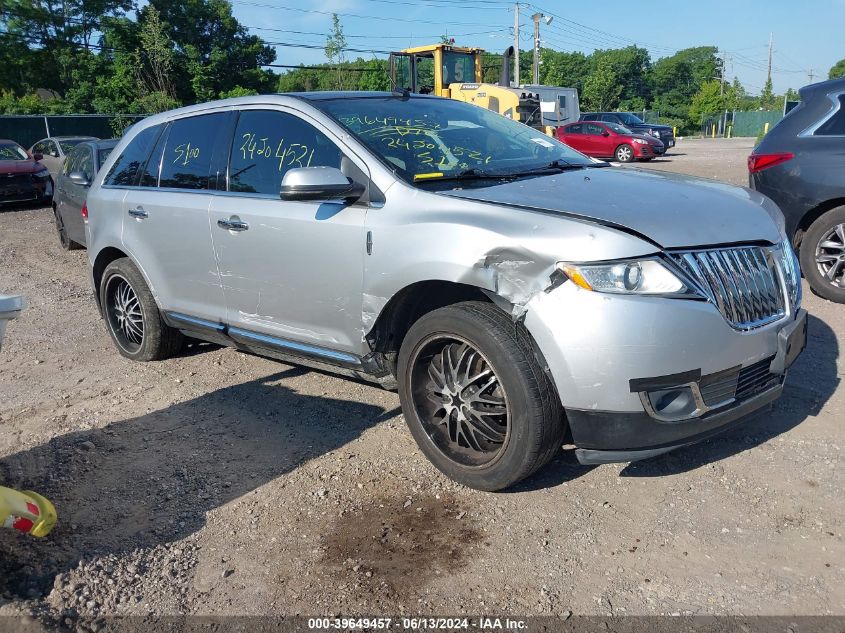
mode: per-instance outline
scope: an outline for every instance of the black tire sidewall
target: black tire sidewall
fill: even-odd
[[[154,360],[158,354],[154,346],[161,334],[155,330],[160,325],[160,314],[146,283],[137,267],[127,258],[121,258],[110,263],[104,271],[100,285],[100,292],[101,312],[106,323],[106,327],[113,342],[121,355],[132,360],[141,361]],[[144,334],[142,343],[135,352],[131,352],[124,348],[116,336],[109,317],[107,303],[108,299],[107,290],[110,279],[118,275],[127,281],[136,295],[141,309],[144,326]]]
[[[815,259],[815,251],[818,244],[824,234],[837,224],[845,224],[845,207],[837,207],[827,212],[815,220],[803,237],[799,252],[799,256],[802,272],[814,293],[828,300],[839,303],[845,303],[845,288],[838,289],[828,282],[818,270]]]
[[[66,227],[64,225],[64,221],[58,209],[54,209],[54,217],[60,245],[64,250],[71,250],[72,243],[68,236]]]
[[[460,310],[444,308],[424,316],[413,325],[403,341],[398,363],[398,384],[403,413],[412,435],[423,452],[439,470],[452,479],[475,489],[491,491],[507,487],[531,473],[530,458],[537,449],[534,439],[537,435],[536,425],[543,424],[542,404],[532,397],[532,388],[527,378],[517,367],[517,360],[505,348],[490,329],[479,328],[479,322]],[[509,420],[508,434],[503,451],[491,464],[475,467],[463,466],[445,456],[429,437],[417,413],[411,394],[411,379],[409,364],[425,340],[434,334],[456,335],[468,341],[485,356],[499,378],[507,397]]]

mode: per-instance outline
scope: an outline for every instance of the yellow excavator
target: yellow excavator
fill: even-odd
[[[437,44],[406,49],[390,54],[390,76],[393,89],[399,91],[406,90],[412,93],[431,94],[475,104],[544,131],[539,96],[525,89],[510,87],[510,71],[514,47],[509,47],[503,55],[501,76],[498,84],[483,83],[482,49],[461,47],[448,44]]]

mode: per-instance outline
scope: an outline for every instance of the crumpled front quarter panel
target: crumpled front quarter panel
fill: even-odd
[[[368,215],[368,228],[372,233],[372,252],[366,259],[365,267],[363,316],[365,333],[369,331],[387,302],[402,289],[419,281],[438,280],[467,284],[493,293],[513,306],[514,317],[521,315],[532,297],[550,287],[550,276],[558,261],[586,261],[638,256],[654,253],[657,247],[627,233],[588,222],[441,195],[398,184],[390,189],[387,202],[383,208],[371,210]]]

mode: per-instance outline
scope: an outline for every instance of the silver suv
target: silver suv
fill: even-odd
[[[186,336],[373,380],[398,391],[410,432],[431,461],[450,478],[482,490],[506,488],[540,468],[568,441],[584,464],[644,459],[705,438],[778,398],[786,372],[806,340],[806,312],[800,309],[800,274],[777,207],[763,195],[714,181],[609,166],[586,157],[535,130],[477,106],[433,97],[383,93],[311,93],[239,98],[180,109],[143,119],[126,134],[93,182],[87,201],[87,235],[91,280],[108,329],[121,355],[140,361],[163,359],[178,353]]]

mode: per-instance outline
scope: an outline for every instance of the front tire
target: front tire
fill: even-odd
[[[565,426],[560,401],[536,357],[528,331],[492,304],[481,302],[464,302],[433,311],[423,316],[411,327],[402,344],[398,361],[399,394],[403,412],[411,432],[420,448],[433,464],[448,477],[471,488],[493,491],[509,487],[544,466],[562,447]]]
[[[845,205],[828,211],[813,222],[802,239],[799,255],[802,271],[813,291],[823,298],[839,303],[845,303]]]
[[[179,352],[184,342],[184,336],[178,331],[168,326],[164,321],[153,296],[137,267],[127,258],[120,258],[109,264],[104,271],[100,286],[100,299],[102,312],[111,337],[122,356],[137,361],[162,360],[173,356]]]
[[[631,163],[634,159],[634,151],[632,146],[628,144],[621,144],[615,151],[614,155],[617,161],[623,163]]]

